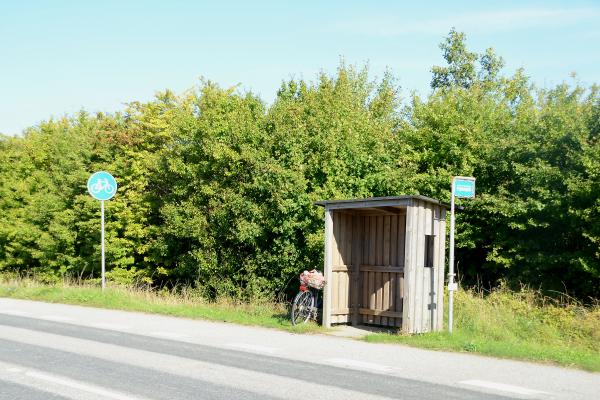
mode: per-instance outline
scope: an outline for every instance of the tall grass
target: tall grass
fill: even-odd
[[[97,285],[77,284],[66,282],[51,285],[43,284],[33,280],[16,278],[4,279],[0,275],[0,297],[7,297],[112,309],[143,312],[195,319],[200,319],[283,329],[298,333],[323,331],[315,324],[292,326],[289,319],[286,304],[257,300],[250,302],[245,302],[227,298],[208,300],[201,296],[199,292],[191,288],[184,288],[177,290],[153,290],[146,287],[140,287],[109,285],[104,292]]]
[[[404,335],[378,334],[368,335],[365,339],[372,342],[395,342],[427,348],[471,352],[509,358],[532,360],[582,368],[592,371],[600,371],[600,308],[598,304],[586,307],[577,301],[564,295],[557,299],[544,296],[539,291],[523,288],[517,292],[501,287],[490,292],[467,290],[456,292],[453,335],[441,332],[409,336]]]

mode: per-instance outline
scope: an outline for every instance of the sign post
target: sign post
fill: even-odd
[[[104,292],[105,286],[105,255],[104,232],[104,201],[110,199],[115,195],[117,188],[117,183],[113,176],[109,173],[104,171],[100,171],[91,175],[87,182],[88,191],[94,199],[100,200],[101,204],[101,277],[102,289]]]
[[[448,325],[449,334],[453,332],[453,294],[457,289],[457,285],[454,281],[455,274],[454,271],[454,243],[455,221],[455,197],[464,198],[475,198],[475,177],[464,177],[458,176],[452,178],[451,193],[451,209],[450,232],[449,255],[449,267],[448,280],[449,302]]]

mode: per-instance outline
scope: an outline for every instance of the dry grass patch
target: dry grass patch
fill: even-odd
[[[7,297],[112,309],[153,313],[193,319],[201,319],[282,329],[294,332],[318,332],[323,330],[315,324],[308,324],[294,327],[289,322],[287,304],[262,301],[244,302],[223,298],[212,301],[207,300],[201,297],[193,290],[187,289],[176,292],[167,290],[157,291],[148,289],[118,286],[108,286],[103,293],[97,286],[87,285],[75,285],[71,284],[47,285],[26,279],[11,279],[0,282],[0,297]]]
[[[585,306],[573,299],[566,296],[557,299],[544,296],[539,292],[524,288],[518,292],[512,291],[503,287],[488,293],[467,290],[457,292],[455,296],[455,321],[454,332],[451,336],[446,332],[409,336],[394,334],[376,334],[367,336],[366,340],[372,342],[382,342],[399,343],[435,349],[470,352],[508,358],[554,363],[565,366],[571,366],[593,371],[600,371],[600,305]]]

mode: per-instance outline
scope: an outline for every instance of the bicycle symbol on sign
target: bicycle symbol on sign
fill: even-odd
[[[97,200],[105,201],[110,199],[116,194],[118,187],[117,183],[113,176],[109,173],[105,171],[99,171],[91,175],[87,182],[87,188],[89,193]]]
[[[94,184],[90,185],[90,191],[94,194],[99,194],[97,193],[105,192],[109,194],[113,194],[115,191],[115,187],[110,184],[106,178],[98,178]]]

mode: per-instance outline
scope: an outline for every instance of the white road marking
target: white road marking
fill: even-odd
[[[524,395],[546,395],[550,394],[550,393],[513,385],[506,384],[488,381],[482,380],[468,380],[464,381],[460,381],[459,384],[474,386],[506,392],[509,392]]]
[[[394,369],[388,366],[356,360],[341,358],[333,358],[324,360],[325,363],[332,364],[343,367],[352,369],[365,370],[380,372],[387,372],[385,373],[393,372]]]
[[[190,339],[191,337],[187,335],[173,332],[165,332],[160,331],[156,332],[150,332],[150,335],[153,336],[164,338],[179,340],[180,339]]]
[[[32,314],[23,311],[15,310],[0,310],[0,314],[4,314],[20,316],[28,316]]]
[[[19,373],[23,372],[23,369],[14,367],[8,367],[10,368],[6,368],[7,373],[8,372],[15,373]]]
[[[302,377],[291,378],[234,367],[169,355],[96,342],[88,340],[62,336],[17,328],[3,327],[0,331],[0,337],[22,343],[35,344],[44,343],[44,347],[69,352],[131,366],[189,378],[201,382],[207,382],[240,391],[255,393],[265,398],[290,399],[299,397],[323,400],[355,399],[366,400],[385,400],[390,398],[374,394],[370,394],[317,383],[306,384]],[[0,389],[2,380],[6,380],[64,396],[70,399],[88,399],[91,395],[84,397],[82,391],[47,381],[30,379],[23,373],[19,375],[2,373],[3,368],[19,366],[3,363],[0,359]],[[114,400],[110,398],[96,395],[92,400]],[[296,392],[296,388],[302,388],[300,396]]]
[[[258,353],[264,354],[264,353],[268,354],[272,354],[276,353],[279,349],[272,347],[242,343],[229,343],[225,346],[232,348]]]
[[[96,324],[91,324],[92,327],[103,329],[112,330],[126,330],[131,329],[131,326],[125,325],[106,323],[94,323]]]
[[[53,321],[62,322],[69,322],[74,321],[74,319],[69,317],[58,315],[44,315],[37,318]]]
[[[105,389],[101,387],[94,385],[83,383],[77,381],[48,374],[41,372],[31,370],[24,373],[26,374],[24,375],[37,379],[78,390],[84,391],[90,393],[99,395],[103,397],[118,400],[128,400],[141,399],[141,398],[133,396],[120,392]]]

